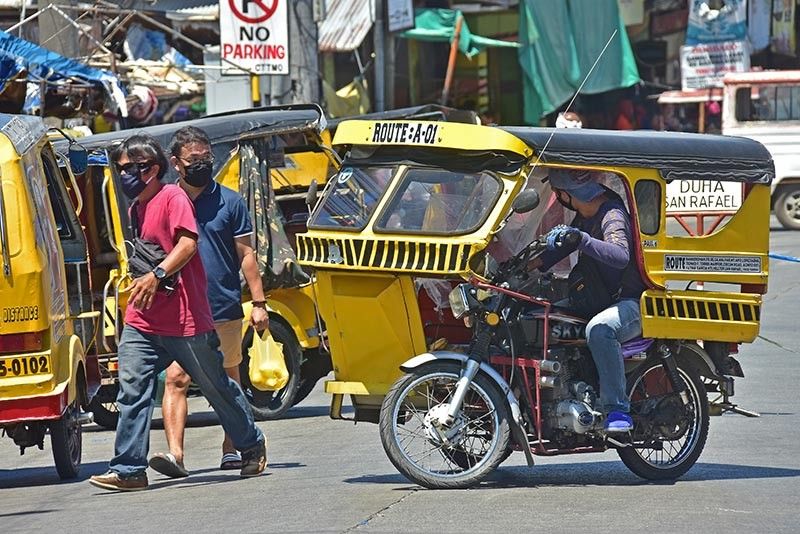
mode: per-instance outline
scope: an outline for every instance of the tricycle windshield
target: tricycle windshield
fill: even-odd
[[[403,174],[399,187],[379,217],[375,229],[379,232],[461,235],[472,232],[483,223],[494,206],[502,190],[502,184],[499,178],[487,172],[468,173],[454,172],[442,169],[408,167]]]
[[[489,171],[459,172],[422,166],[403,165],[343,166],[340,172],[332,178],[332,182],[313,215],[309,227],[327,229],[362,230],[367,224],[384,194],[392,194],[377,218],[374,228],[376,232],[399,234],[460,235],[471,233],[485,222],[503,190],[501,179]],[[396,188],[389,188],[392,178],[399,184]]]
[[[325,194],[313,214],[308,226],[312,228],[329,229],[361,230],[365,227],[397,168],[390,166],[352,166],[344,165],[340,171],[331,178]]]

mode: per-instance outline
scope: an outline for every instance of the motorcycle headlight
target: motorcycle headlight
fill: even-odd
[[[452,290],[448,296],[452,313],[456,319],[460,319],[469,312],[469,301],[467,293],[468,289],[468,284],[461,284]]]

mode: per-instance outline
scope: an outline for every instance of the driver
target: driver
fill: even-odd
[[[558,225],[546,235],[547,250],[530,265],[544,272],[577,249],[580,256],[569,277],[570,301],[576,312],[589,319],[586,329],[587,342],[598,372],[600,387],[600,405],[606,415],[605,430],[609,433],[629,432],[634,427],[629,412],[629,401],[627,395],[621,344],[642,334],[639,298],[645,286],[635,261],[630,218],[621,198],[611,190],[597,182],[604,173],[596,171],[557,168],[550,170],[548,178],[556,198],[564,207],[577,213],[570,226]]]

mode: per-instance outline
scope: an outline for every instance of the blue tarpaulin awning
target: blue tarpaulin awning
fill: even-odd
[[[125,93],[118,78],[111,72],[94,68],[51,51],[43,47],[0,30],[0,92],[4,91],[9,83],[19,78],[23,73],[27,72],[28,81],[37,82],[41,81],[56,82],[67,80],[76,80],[101,86],[106,92],[122,116],[127,116],[127,106],[125,102]],[[32,99],[26,98],[26,111],[36,106],[35,97]]]

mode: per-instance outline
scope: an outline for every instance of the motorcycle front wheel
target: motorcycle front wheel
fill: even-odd
[[[674,392],[661,361],[655,360],[641,364],[628,379],[628,389],[631,401],[631,414],[634,418],[635,426],[631,434],[631,441],[641,447],[618,449],[618,454],[625,465],[638,476],[650,480],[667,480],[679,478],[694,465],[704,448],[709,428],[709,411],[706,389],[698,372],[693,367],[678,365],[678,376],[685,386],[688,402],[684,404],[678,393]]]
[[[431,489],[449,489],[466,488],[477,484],[499,465],[509,447],[510,436],[509,413],[504,395],[490,379],[479,373],[471,384],[459,414],[451,425],[443,426],[439,423],[440,416],[446,412],[460,376],[461,365],[450,362],[432,362],[419,367],[396,382],[386,396],[381,407],[379,426],[382,444],[389,459],[400,472],[415,483]]]

